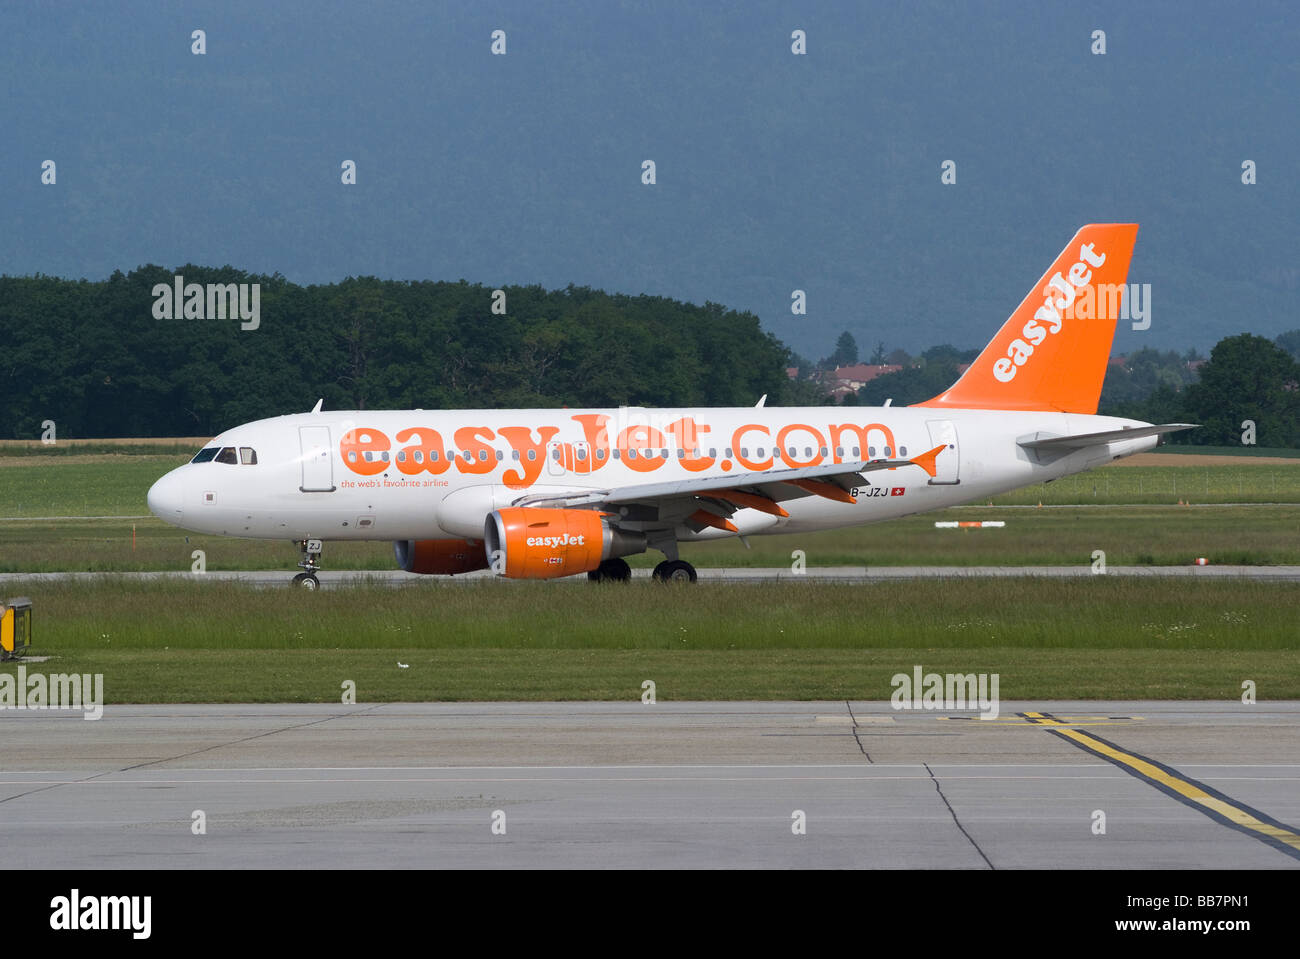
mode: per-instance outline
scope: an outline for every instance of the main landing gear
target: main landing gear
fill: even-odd
[[[653,578],[657,581],[667,583],[671,582],[692,583],[696,582],[697,576],[695,568],[689,563],[683,560],[667,560],[657,565],[652,574]]]
[[[588,572],[588,579],[593,582],[627,582],[631,577],[631,570],[626,561],[620,558],[616,558],[603,561],[595,570]]]
[[[666,560],[655,567],[652,576],[656,582],[676,582],[691,583],[697,581],[697,573],[692,565],[682,560]],[[595,569],[588,573],[589,580],[593,582],[628,582],[631,577],[630,566],[622,559],[605,560]]]
[[[298,543],[305,559],[298,563],[305,571],[294,576],[292,582],[294,587],[310,590],[319,589],[320,585],[316,573],[320,568],[320,559],[323,549],[322,541],[314,539],[308,539]]]

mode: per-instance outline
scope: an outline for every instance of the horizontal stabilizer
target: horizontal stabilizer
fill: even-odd
[[[1056,436],[1039,438],[1041,434],[1035,434],[1031,437],[1018,441],[1018,445],[1026,449],[1037,450],[1058,450],[1079,449],[1093,446],[1196,428],[1197,424],[1164,424],[1067,436]]]

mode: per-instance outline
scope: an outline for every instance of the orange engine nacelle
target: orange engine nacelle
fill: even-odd
[[[553,578],[595,570],[603,560],[646,551],[646,539],[643,533],[613,529],[601,513],[591,510],[512,507],[494,511],[488,515],[485,526],[486,557],[501,555],[494,571],[509,578]]]
[[[437,540],[395,541],[394,548],[398,566],[407,573],[454,575],[486,568],[489,564],[481,540],[467,540],[435,539]]]

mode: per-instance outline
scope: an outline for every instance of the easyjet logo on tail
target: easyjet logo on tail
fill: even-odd
[[[1080,245],[1078,261],[1071,266],[1065,276],[1059,271],[1054,274],[1042,290],[1043,304],[1023,326],[1020,337],[1013,339],[1007,348],[1007,355],[999,358],[993,363],[993,375],[999,382],[1008,383],[1014,379],[1018,371],[1033,355],[1036,347],[1041,346],[1048,336],[1058,334],[1064,326],[1063,314],[1068,312],[1074,304],[1078,291],[1087,287],[1092,277],[1092,268],[1103,266],[1107,254],[1095,252],[1093,242]]]

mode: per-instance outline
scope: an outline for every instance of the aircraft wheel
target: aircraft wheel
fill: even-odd
[[[308,590],[315,590],[319,589],[320,584],[317,578],[313,573],[298,573],[293,577],[292,584],[296,587]]]
[[[686,561],[677,560],[661,562],[653,571],[653,579],[662,582],[673,582],[694,583],[697,579],[697,573],[693,566]]]
[[[631,570],[627,562],[620,558],[602,561],[597,569],[588,573],[589,580],[596,582],[628,582],[631,577]]]

